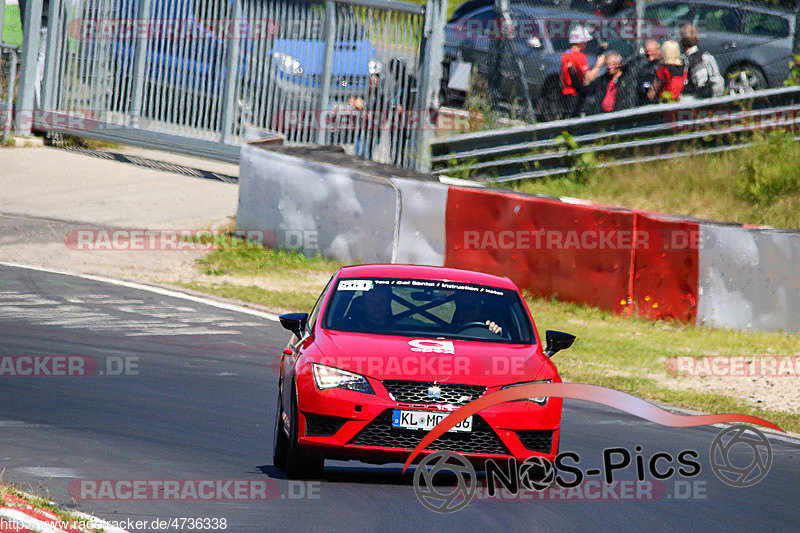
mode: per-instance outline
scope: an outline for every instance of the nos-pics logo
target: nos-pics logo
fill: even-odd
[[[439,451],[425,456],[415,470],[413,480],[414,489],[418,499],[426,508],[439,513],[452,513],[467,506],[475,495],[478,487],[478,481],[475,467],[461,454],[450,451]],[[770,443],[764,434],[753,427],[742,425],[735,425],[724,429],[713,439],[709,453],[712,470],[718,479],[729,486],[740,488],[752,486],[764,479],[772,465],[772,451]],[[519,488],[535,491],[547,490],[557,483],[557,472],[552,462],[540,457],[532,457],[519,464]]]

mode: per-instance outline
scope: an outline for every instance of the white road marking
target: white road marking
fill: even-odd
[[[77,470],[71,468],[49,467],[19,467],[12,470],[36,477],[49,478],[79,478],[81,476]]]
[[[106,298],[102,295],[92,294],[80,298],[66,298],[62,300],[41,297],[35,294],[11,290],[0,291],[0,319],[26,319],[44,325],[95,330],[118,330],[127,336],[216,335],[228,335],[241,333],[237,328],[262,326],[261,322],[237,320],[233,317],[224,317],[183,305],[145,303],[142,299]],[[184,299],[218,308],[247,314],[275,321],[277,316],[259,311],[155,287],[94,276],[59,271],[0,261],[1,265],[72,276],[155,293],[166,296]],[[122,315],[111,313],[112,309]]]
[[[150,286],[138,283],[125,281],[99,276],[56,270],[10,262],[0,261],[0,265],[62,275],[71,276],[94,281],[111,284],[144,291],[203,304],[218,308],[255,316],[276,322],[278,321],[278,316],[274,314],[261,311],[234,304],[230,304],[163,288]],[[193,312],[196,310],[186,307]]]

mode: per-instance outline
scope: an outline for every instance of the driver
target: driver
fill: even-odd
[[[489,331],[497,335],[502,335],[502,327],[495,322],[485,317],[483,311],[483,306],[482,301],[479,295],[467,292],[458,292],[454,298],[456,309],[453,316],[452,324],[456,329],[470,323],[477,322],[485,324]]]

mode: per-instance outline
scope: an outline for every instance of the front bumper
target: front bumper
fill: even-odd
[[[395,401],[381,381],[367,377],[375,395],[340,389],[318,390],[310,373],[302,372],[297,375],[298,406],[300,419],[298,426],[299,443],[306,452],[329,458],[362,460],[370,462],[404,462],[412,450],[428,432],[392,427],[392,410],[399,409],[439,412],[449,412],[440,406]],[[558,451],[562,405],[562,398],[550,398],[544,406],[528,401],[519,401],[496,405],[481,412],[473,417],[473,430],[468,433],[449,432],[439,438],[423,452],[456,451],[477,464],[489,458],[502,461],[512,457],[520,461],[535,455],[554,461]],[[489,387],[485,394],[494,392],[501,387]]]

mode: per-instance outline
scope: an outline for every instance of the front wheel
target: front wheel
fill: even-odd
[[[729,91],[735,93],[744,93],[768,88],[766,78],[759,68],[753,65],[746,64],[732,68],[728,73],[726,77]]]
[[[290,432],[286,453],[285,466],[285,470],[289,479],[317,478],[321,477],[324,471],[324,459],[310,456],[303,451],[299,444],[299,414],[297,404],[297,396],[296,389],[293,383],[292,392],[292,410]]]
[[[273,439],[273,465],[277,468],[284,470],[286,469],[286,459],[289,439],[285,431],[282,416],[283,412],[282,405],[282,398],[281,387],[279,383],[278,391],[278,395],[275,418],[275,423]]]

